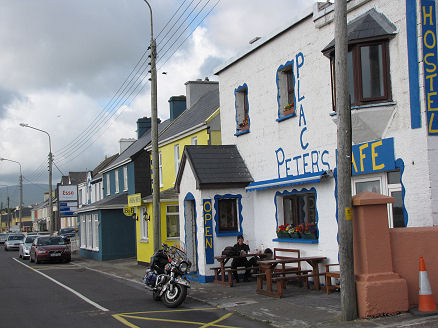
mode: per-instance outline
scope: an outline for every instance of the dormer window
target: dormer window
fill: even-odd
[[[248,93],[248,89],[246,83],[242,86],[238,87],[235,91],[235,95],[236,117],[236,135],[238,135],[249,132],[250,121],[249,120],[249,114]]]

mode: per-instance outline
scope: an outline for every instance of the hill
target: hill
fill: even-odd
[[[49,190],[48,184],[23,184],[23,206],[32,205],[32,204],[41,203],[44,199],[44,192],[48,192]],[[0,202],[2,202],[5,208],[7,204],[7,197],[9,194],[10,200],[10,206],[11,208],[19,205],[19,185],[15,185],[7,187],[0,187]],[[55,190],[55,187],[52,188]]]

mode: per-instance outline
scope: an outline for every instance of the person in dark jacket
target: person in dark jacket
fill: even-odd
[[[231,264],[231,268],[234,269],[238,267],[246,267],[248,268],[257,265],[257,259],[254,257],[249,260],[245,257],[241,257],[239,258],[234,258]],[[247,242],[245,245],[243,235],[239,235],[237,238],[237,243],[233,247],[233,251],[237,254],[244,255],[249,253],[250,249]],[[249,281],[250,275],[251,274],[250,269],[246,269],[244,277],[244,281]],[[233,276],[237,283],[239,279],[237,271],[233,271]]]

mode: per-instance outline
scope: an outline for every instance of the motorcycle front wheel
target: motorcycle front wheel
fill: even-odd
[[[177,284],[175,284],[172,292],[169,288],[162,296],[162,301],[165,305],[166,307],[173,308],[178,306],[183,303],[187,295],[187,288],[188,287]]]

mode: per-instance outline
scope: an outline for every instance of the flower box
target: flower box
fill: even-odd
[[[249,129],[249,125],[247,124],[248,125],[241,126],[239,129],[240,132],[243,132],[248,130]]]
[[[281,239],[288,238],[290,238],[290,234],[286,231],[277,231],[277,237]]]
[[[301,238],[301,234],[298,232],[290,232],[290,237],[294,239],[299,239]]]
[[[302,234],[302,238],[304,239],[313,240],[317,239],[317,233],[315,232],[306,232]]]
[[[283,110],[283,116],[287,116],[290,115],[295,114],[295,110],[292,106],[292,108],[286,109]]]

